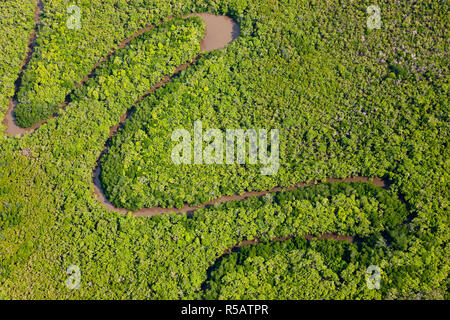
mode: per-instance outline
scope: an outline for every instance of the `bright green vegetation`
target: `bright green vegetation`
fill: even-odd
[[[29,127],[41,120],[47,119],[60,108],[60,104],[73,89],[92,69],[94,65],[118,46],[118,44],[144,27],[148,25],[156,24],[172,15],[179,15],[187,9],[183,6],[173,7],[165,1],[132,1],[131,6],[127,1],[109,0],[103,1],[100,9],[97,1],[85,0],[79,0],[73,3],[62,0],[53,1],[43,0],[44,12],[41,16],[42,26],[39,30],[36,49],[33,58],[24,74],[23,84],[18,93],[19,104],[15,111],[18,124],[23,127]],[[81,29],[71,29],[66,26],[68,18],[74,15],[66,13],[68,7],[73,4],[79,6],[81,10]]]
[[[208,283],[204,298],[211,299],[279,299],[283,300],[296,299],[354,299],[359,298],[368,299],[381,298],[386,291],[388,280],[382,278],[381,286],[383,291],[369,290],[366,284],[366,267],[384,258],[382,250],[377,251],[375,256],[373,250],[367,250],[367,244],[360,245],[330,240],[314,240],[310,242],[304,239],[290,239],[283,242],[275,242],[244,247],[238,252],[225,257],[220,261],[211,275],[212,279]],[[383,276],[392,274],[383,272]]]
[[[445,5],[434,2],[400,6],[388,1],[383,7],[384,29],[367,31],[365,5],[332,6],[325,2],[317,2],[312,10],[306,1],[269,15],[262,9],[252,8],[239,20],[243,29],[240,39],[225,51],[211,53],[175,80],[138,105],[134,116],[117,135],[102,162],[102,179],[105,192],[115,206],[134,210],[144,207],[162,206],[167,207],[203,203],[223,195],[241,193],[247,190],[267,190],[276,186],[288,186],[300,181],[357,175],[387,177],[404,186],[408,198],[416,198],[409,185],[416,184],[430,193],[445,189],[445,155],[450,153],[442,142],[448,139],[448,61],[442,56],[446,50]],[[192,133],[195,120],[202,120],[204,131],[211,128],[225,129],[280,128],[280,168],[276,176],[262,176],[259,165],[174,165],[170,155],[175,143],[169,139],[174,129],[184,128]]]
[[[449,209],[448,88],[448,3],[433,1],[391,3],[387,0],[380,3],[383,26],[381,30],[366,30],[367,7],[372,2],[276,1],[134,1],[108,0],[103,7],[94,1],[79,1],[83,13],[81,30],[66,30],[66,1],[45,1],[36,50],[24,76],[17,115],[26,126],[49,116],[93,66],[121,42],[144,25],[184,13],[205,11],[232,16],[241,26],[241,37],[224,50],[207,53],[172,81],[136,105],[136,113],[114,140],[102,164],[104,186],[114,204],[134,208],[158,204],[166,206],[203,202],[224,194],[289,185],[297,182],[358,175],[386,177],[393,181],[388,192],[365,184],[320,185],[297,191],[238,201],[196,211],[192,217],[185,214],[140,218],[107,211],[93,193],[92,171],[113,126],[138,97],[181,64],[197,57],[204,26],[197,19],[175,20],[151,30],[109,59],[83,87],[76,89],[66,109],[29,136],[0,140],[0,294],[1,298],[44,298],[177,299],[227,296],[236,298],[245,296],[230,289],[255,265],[243,255],[236,259],[237,270],[219,270],[209,283],[212,289],[202,291],[208,272],[225,250],[242,241],[256,239],[267,241],[277,237],[340,233],[361,238],[361,245],[322,241],[292,247],[288,244],[253,255],[260,265],[261,280],[250,278],[243,287],[249,290],[261,283],[263,296],[280,298],[289,296],[284,290],[296,284],[309,288],[310,297],[399,298],[448,298]],[[202,120],[205,128],[280,128],[281,166],[277,175],[263,178],[255,166],[167,166],[171,130],[182,127],[191,130],[194,120]],[[383,271],[383,290],[369,292],[363,288],[363,276],[368,264],[378,265]],[[80,290],[69,290],[65,285],[68,266],[81,267]],[[298,271],[300,259],[312,272],[289,275],[285,269],[267,269],[272,262]],[[28,38],[29,34],[10,39],[18,49]],[[288,280],[275,287],[268,286],[284,276]],[[303,297],[304,291],[288,298]],[[12,70],[19,73],[19,62]],[[312,271],[313,262],[320,270]]]
[[[291,235],[301,237],[308,234],[319,235],[327,232],[347,234],[351,233],[366,239],[368,252],[361,256],[358,272],[367,268],[365,255],[369,255],[385,270],[395,261],[404,261],[398,249],[407,247],[407,238],[396,235],[400,231],[404,237],[407,232],[401,225],[406,213],[404,206],[387,191],[364,183],[352,184],[326,184],[309,187],[301,190],[278,193],[270,197],[249,198],[243,201],[234,201],[197,211],[192,218],[182,215],[164,215],[149,220],[103,212],[95,218],[88,212],[57,220],[61,247],[52,247],[56,252],[45,252],[46,255],[57,256],[68,250],[64,258],[87,269],[83,273],[83,289],[70,295],[63,286],[65,262],[59,261],[56,266],[49,266],[50,261],[44,261],[44,270],[51,268],[61,284],[51,289],[59,296],[101,298],[199,298],[203,296],[201,285],[206,279],[206,270],[225,249],[246,239],[261,239],[267,241],[273,238]],[[347,215],[347,224],[322,224],[323,220],[338,221],[343,215]],[[43,281],[47,275],[42,274],[35,281]],[[52,293],[38,290],[37,296]],[[360,256],[357,251],[353,258],[356,262]],[[108,287],[108,292],[102,293],[99,289]],[[34,278],[36,274],[30,273],[24,276]],[[392,217],[393,212],[399,212],[399,217]],[[384,237],[381,232],[389,229]],[[73,207],[67,211],[79,211]],[[168,277],[162,275],[171,270]],[[440,276],[433,271],[432,277]],[[308,219],[311,225],[304,225]],[[113,249],[105,247],[114,244]],[[98,204],[88,204],[95,208]],[[55,236],[45,235],[51,239]],[[357,227],[365,224],[365,228]],[[84,253],[79,255],[79,249]]]
[[[15,86],[14,84],[18,76],[20,68],[25,56],[28,41],[32,30],[34,26],[34,18],[35,0],[12,0],[10,1],[0,1],[0,17],[1,21],[0,26],[0,46],[1,50],[0,55],[0,138],[2,137],[4,128],[1,124],[4,118],[5,113],[9,104],[9,100],[14,94]]]
[[[132,1],[131,5],[126,1],[108,0],[102,2],[101,9],[96,1],[86,0],[80,0],[73,3],[64,0],[52,1],[43,0],[44,12],[41,16],[42,26],[39,30],[36,50],[23,78],[23,84],[18,93],[19,104],[15,111],[18,124],[23,127],[29,127],[41,120],[45,120],[58,111],[60,104],[73,89],[92,69],[94,65],[118,46],[118,44],[144,27],[156,23],[171,14],[182,14],[182,8],[171,8],[169,4],[164,1]],[[73,4],[79,5],[81,12],[81,29],[70,29],[66,26],[68,18],[74,15],[66,13],[68,7]]]
[[[279,242],[271,242],[247,246],[222,258],[216,263],[209,279],[206,284],[205,299],[366,299],[392,299],[399,298],[399,292],[403,291],[404,278],[416,273],[416,267],[393,262],[398,254],[394,249],[403,247],[398,241],[403,238],[391,238],[388,244],[383,237],[375,236],[367,239],[361,243],[353,243],[334,240],[307,240],[300,237]],[[378,265],[381,260],[384,264],[380,269],[380,290],[368,289],[367,282],[372,273],[368,267]],[[429,274],[425,277],[417,277],[416,281],[430,282],[433,276]],[[424,298],[419,294],[416,298]],[[405,232],[404,236],[410,236]]]
[[[403,283],[402,278],[410,266],[400,266],[394,262],[400,250],[406,249],[408,238],[412,233],[402,224],[406,217],[406,208],[399,200],[391,197],[387,191],[365,183],[349,184],[324,184],[293,191],[276,193],[273,198],[261,197],[259,207],[253,205],[253,210],[270,214],[274,209],[277,214],[277,220],[284,222],[275,228],[275,234],[287,236],[283,230],[287,226],[292,226],[296,236],[311,234],[318,235],[328,233],[354,235],[359,239],[357,243],[350,243],[332,240],[314,240],[310,242],[301,237],[278,242],[273,242],[242,247],[239,252],[234,252],[218,260],[215,264],[203,294],[206,299],[350,299],[395,298]],[[382,290],[369,290],[366,284],[366,269],[372,265],[379,265],[382,270]],[[272,208],[267,208],[267,202],[273,202]]]
[[[333,233],[364,237],[373,233],[396,229],[407,217],[406,207],[398,199],[392,198],[386,190],[364,183],[351,184],[347,183],[325,183],[320,185],[304,188],[294,191],[280,192],[273,196],[273,207],[284,214],[279,216],[282,221],[288,221],[294,225],[296,229],[307,235],[309,231],[318,234]]]

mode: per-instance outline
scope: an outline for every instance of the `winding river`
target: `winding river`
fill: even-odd
[[[158,88],[171,81],[171,77],[182,70],[187,68],[198,59],[206,52],[222,49],[239,37],[240,33],[240,29],[237,23],[232,19],[226,16],[219,16],[208,13],[194,13],[184,17],[198,16],[204,20],[206,27],[205,35],[201,42],[201,54],[190,63],[186,63],[178,67],[173,75],[164,77],[161,81],[148,90],[145,94],[134,103],[137,103]],[[9,108],[3,123],[6,127],[5,133],[9,135],[18,135],[22,136],[35,131],[48,120],[40,122],[29,128],[22,128],[17,126],[14,115],[14,110],[17,103],[17,93],[21,85],[23,74],[32,56],[34,49],[37,31],[40,23],[40,15],[43,10],[42,0],[37,0],[37,4],[35,12],[35,20],[36,24],[35,28],[31,34],[28,43],[27,54],[22,64],[19,76],[15,83],[15,94],[10,100]],[[181,208],[163,208],[159,207],[145,208],[132,213],[136,216],[154,216],[167,213],[191,213],[198,209],[208,207],[218,203],[236,200],[242,200],[251,197],[256,197],[276,192],[294,190],[319,183],[316,181],[312,181],[305,183],[299,183],[289,187],[285,188],[278,187],[270,190],[262,191],[251,191],[240,195],[224,196],[198,206],[190,206],[186,205]],[[105,145],[101,154],[93,171],[93,184],[94,192],[98,200],[108,209],[119,213],[126,214],[129,210],[122,208],[116,208],[108,201],[102,189],[99,177],[101,168],[98,165],[100,158],[104,155],[107,150],[108,141]],[[75,88],[83,85],[94,73],[96,69],[105,62],[118,50],[125,47],[134,39],[143,33],[149,30],[155,26],[147,26],[132,36],[121,42],[116,49],[111,52],[97,63],[89,74],[84,77],[81,82],[76,85]],[[328,178],[325,182],[367,182],[380,187],[387,187],[388,182],[379,178],[357,177],[349,177],[351,178],[339,179]],[[132,107],[122,117],[120,123],[110,129],[110,138],[113,136],[132,114]],[[70,97],[73,91],[66,96],[65,101],[60,104],[63,109],[70,101]]]

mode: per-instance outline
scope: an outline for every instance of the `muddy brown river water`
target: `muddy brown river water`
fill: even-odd
[[[197,16],[201,18],[205,21],[206,27],[206,32],[204,37],[200,44],[201,48],[201,52],[206,52],[224,48],[227,45],[233,42],[240,34],[240,29],[237,23],[232,19],[226,16],[219,16],[207,13],[202,13],[200,14],[192,14],[187,16]]]

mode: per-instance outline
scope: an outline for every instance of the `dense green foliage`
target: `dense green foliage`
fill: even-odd
[[[323,234],[333,232],[340,234],[356,236],[365,236],[378,232],[395,229],[407,218],[407,211],[405,205],[394,199],[384,190],[367,183],[350,184],[346,183],[328,183],[293,191],[277,193],[273,198],[274,207],[285,214],[285,218],[280,217],[284,222],[284,218],[291,223],[299,230],[304,230],[305,235],[314,229],[316,234]]]
[[[265,297],[314,298],[448,298],[449,207],[448,88],[448,3],[437,1],[380,1],[383,26],[379,31],[366,29],[368,1],[220,0],[179,1],[107,0],[101,7],[94,1],[78,1],[83,13],[81,30],[66,30],[66,1],[45,1],[36,50],[24,76],[17,112],[24,126],[49,116],[93,66],[126,38],[145,25],[185,13],[203,11],[232,16],[241,26],[241,37],[224,50],[207,53],[186,71],[139,103],[132,118],[118,134],[103,163],[103,181],[112,201],[133,208],[158,204],[165,206],[202,202],[225,194],[287,186],[297,182],[355,175],[380,176],[393,181],[388,191],[362,184],[322,185],[266,197],[236,201],[196,211],[192,216],[170,214],[148,218],[123,215],[106,210],[93,193],[92,170],[107,140],[110,128],[143,92],[198,54],[202,27],[197,20],[175,20],[154,29],[111,57],[84,86],[76,89],[67,108],[33,133],[20,139],[11,137],[0,140],[0,207],[1,213],[0,262],[0,297],[5,298],[46,298],[177,299],[211,297],[245,297],[228,289],[255,265],[243,255],[238,270],[226,270],[228,279],[213,278],[222,288],[202,292],[201,286],[207,279],[207,271],[226,249],[244,240],[337,233],[361,237],[362,246],[325,241],[289,249],[277,247],[267,255],[254,253],[261,265],[262,280],[254,279],[243,286],[249,290],[261,283]],[[167,166],[169,145],[160,143],[168,128],[191,128],[194,120],[202,120],[205,128],[280,128],[281,166],[277,175],[263,178],[253,166]],[[368,263],[379,265],[385,275],[382,291],[364,291],[361,277]],[[299,262],[321,267],[310,280],[305,272],[296,275],[266,268],[272,263],[299,269]],[[81,270],[80,290],[69,290],[65,285],[69,265],[78,265]],[[309,297],[281,292],[290,282],[311,288]],[[126,164],[137,171],[139,164],[147,180],[122,171]],[[11,39],[14,47],[20,48],[29,34]],[[290,278],[277,288],[266,286],[282,276]],[[355,275],[347,288],[340,281]],[[20,62],[12,67],[17,75]]]
[[[0,1],[0,49],[1,47],[0,56],[0,138],[3,134],[3,128],[1,124],[5,113],[9,104],[9,100],[14,94],[15,86],[14,84],[18,76],[20,68],[24,59],[28,42],[33,26],[33,14],[35,7],[35,0],[12,0],[10,1]]]
[[[376,234],[355,243],[344,241],[314,239],[307,241],[302,238],[295,238],[277,242],[271,242],[242,247],[239,251],[223,257],[216,262],[207,282],[204,298],[209,299],[393,299],[401,297],[405,292],[405,278],[417,272],[417,266],[403,264],[398,260],[399,250],[405,250],[405,239],[412,234],[403,227],[398,227],[397,231],[390,231],[386,237]],[[368,270],[370,266],[380,267],[380,290],[370,289],[367,285],[367,281],[371,274]],[[419,278],[428,282],[432,282],[432,274],[428,274],[427,278]],[[419,293],[414,298],[424,298],[423,294]],[[428,298],[440,298],[432,294]],[[402,237],[394,236],[401,233]]]
[[[241,247],[238,252],[234,252],[218,260],[215,265],[206,284],[204,298],[209,299],[365,299],[396,298],[398,284],[402,282],[406,272],[414,270],[412,266],[403,266],[392,263],[385,263],[380,270],[380,290],[373,290],[368,287],[367,282],[371,274],[369,266],[376,266],[382,261],[389,261],[392,257],[392,250],[402,245],[394,238],[388,245],[383,237],[378,236],[367,239],[363,242],[354,243],[332,240],[314,240],[308,241],[302,238],[294,238],[279,242],[271,242]],[[377,249],[373,250],[374,242]]]
[[[390,261],[396,250],[406,249],[409,233],[402,224],[406,216],[406,208],[399,200],[391,197],[386,191],[365,183],[351,184],[341,184],[323,184],[299,190],[276,193],[273,198],[263,197],[259,199],[260,203],[273,201],[273,207],[268,209],[266,205],[252,207],[257,212],[270,213],[273,209],[278,213],[277,220],[284,222],[275,228],[275,234],[283,234],[282,230],[288,226],[292,226],[298,235],[334,233],[354,235],[362,239],[357,243],[344,243],[332,240],[315,240],[310,243],[301,238],[255,245],[241,248],[239,253],[233,253],[219,260],[214,266],[204,294],[207,299],[326,299],[387,298],[396,293],[392,285],[400,282],[403,274],[398,266]],[[369,265],[383,264],[382,290],[379,292],[368,289],[366,282],[366,270]],[[251,202],[247,200],[242,202],[245,208]],[[258,215],[257,221],[263,217]]]
[[[102,6],[102,10],[98,10],[98,4],[89,0],[83,0],[76,3],[81,9],[81,22],[84,27],[80,29],[71,29],[65,26],[69,16],[66,12],[68,6],[67,1],[44,1],[45,12],[41,19],[43,25],[47,27],[39,30],[39,37],[37,41],[37,47],[32,60],[24,74],[23,85],[20,89],[18,95],[19,103],[15,111],[18,124],[23,127],[28,127],[51,116],[60,108],[60,104],[72,90],[91,70],[94,64],[98,62],[115,48],[119,42],[145,26],[160,20],[160,14],[152,15],[153,10],[144,10],[138,7],[128,6],[123,1],[119,1],[121,5],[115,6],[116,1],[106,1]],[[115,32],[108,32],[111,28]]]
[[[291,239],[284,242],[275,242],[245,247],[238,253],[233,253],[220,261],[211,275],[211,279],[207,284],[205,298],[210,299],[348,299],[364,298],[368,299],[381,297],[380,291],[367,289],[366,281],[366,268],[382,257],[378,256],[366,256],[361,260],[361,254],[367,248],[360,248],[355,244],[329,240],[313,241],[309,242],[303,239]],[[386,288],[386,281],[382,278],[382,287]],[[386,277],[391,275],[382,274]]]
[[[279,8],[274,16],[256,8],[250,9],[239,20],[243,29],[239,41],[225,51],[211,53],[183,75],[138,105],[133,117],[117,135],[102,164],[102,179],[107,196],[113,204],[133,210],[160,205],[165,207],[180,206],[184,203],[199,204],[218,197],[253,190],[266,190],[278,186],[288,186],[300,181],[357,175],[388,177],[403,184],[420,183],[424,189],[433,179],[437,189],[445,189],[445,155],[450,151],[440,142],[448,139],[448,61],[438,57],[445,52],[445,5],[434,2],[399,6],[389,2],[383,6],[384,30],[366,30],[364,5],[331,6],[325,2],[315,4],[314,10],[308,11],[308,2],[301,2],[286,13]],[[173,129],[184,128],[191,132],[195,120],[202,120],[204,130],[211,128],[221,129],[280,128],[280,168],[276,176],[261,176],[258,165],[174,165],[170,156],[175,142],[169,141]],[[428,165],[437,176],[427,175],[427,183],[415,174]],[[397,64],[408,71],[408,77],[399,76]],[[422,33],[425,38],[411,38],[411,32]],[[278,19],[286,19],[281,25]]]

